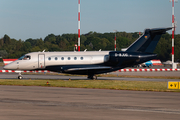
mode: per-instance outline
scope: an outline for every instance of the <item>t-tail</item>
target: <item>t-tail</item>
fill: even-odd
[[[142,36],[138,39],[132,44],[127,48],[126,52],[133,52],[148,53],[153,53],[154,49],[155,49],[157,44],[161,37],[161,35],[166,33],[166,31],[172,29],[172,27],[168,27],[170,28],[159,28],[149,29],[145,29],[145,30]]]

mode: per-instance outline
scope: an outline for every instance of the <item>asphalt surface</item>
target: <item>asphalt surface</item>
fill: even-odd
[[[141,76],[153,76],[174,77],[180,77],[180,72],[178,71],[173,71],[166,72],[168,71],[162,72],[122,72],[116,71],[118,72],[112,72],[109,74],[113,74],[117,76],[117,77],[98,77],[98,80],[120,80],[137,81],[179,81],[179,79],[157,79],[145,78],[147,79],[141,78],[128,78],[118,77],[120,75]],[[85,76],[70,76],[54,75],[48,75],[44,74],[43,76],[41,73],[41,75],[37,73],[38,74],[32,75],[23,75],[23,79],[52,79],[59,80],[57,79],[70,80],[68,79],[75,80],[85,80],[88,78]],[[0,79],[17,79],[18,75],[17,73],[0,73]],[[169,69],[172,67],[155,66],[153,66],[152,69]],[[2,68],[4,67],[0,66],[0,70],[4,69]],[[131,69],[129,68],[128,68],[126,69]],[[133,67],[132,69],[134,69]]]
[[[17,120],[21,119],[26,120],[51,120],[49,119],[58,120],[121,120],[119,119],[126,120],[132,119],[135,120],[168,120],[179,119],[180,113],[180,93],[164,92],[131,91],[121,90],[111,90],[89,89],[67,88],[50,87],[20,86],[0,86],[0,120],[11,120],[9,119]],[[50,75],[41,75],[37,74],[35,75],[23,75],[24,79],[62,79],[66,80],[70,79],[75,80],[88,79],[84,76],[72,76]],[[149,76],[161,76],[163,75],[168,76],[175,75],[180,76],[178,72],[138,72],[114,72],[110,74],[131,74],[129,75],[135,74],[135,75],[139,74],[142,76],[146,75]],[[124,80],[147,81],[180,81],[177,79],[155,79],[133,78],[107,77],[98,77],[99,80]],[[0,79],[17,79],[18,74],[14,73],[0,73]]]
[[[30,79],[33,80],[42,79],[46,80],[50,79],[57,80],[70,80],[68,79],[75,80],[88,80],[86,76],[71,76],[55,75],[49,75],[43,74],[45,75],[39,74],[38,73],[34,75],[23,75],[23,79],[26,80]],[[154,78],[156,79],[148,78],[139,78],[133,77],[135,78],[118,77],[97,77],[98,80],[120,80],[135,81],[180,81],[180,79],[160,79]],[[17,79],[18,75],[17,73],[0,73],[0,79]]]
[[[111,90],[89,89],[67,88],[47,87],[13,86],[0,86],[0,119],[3,120],[65,120],[125,120],[161,120],[178,120],[180,116],[180,93],[160,92],[153,92],[133,91]]]
[[[180,77],[180,71],[172,71],[174,72],[170,71],[162,71],[164,72],[161,71],[157,72],[159,71],[153,72],[120,72],[116,71],[118,72],[113,72],[110,74],[114,74],[119,75],[119,74],[123,75],[127,75],[140,76],[162,76],[167,77],[165,76],[176,77]],[[142,67],[136,69],[172,69],[173,68],[169,66],[163,67],[165,66],[154,66],[150,68],[142,68]],[[124,68],[127,69],[135,69],[137,68]],[[179,65],[177,68],[179,69]]]

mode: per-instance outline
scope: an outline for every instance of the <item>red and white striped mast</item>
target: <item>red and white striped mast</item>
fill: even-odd
[[[78,51],[80,51],[80,0],[78,0]]]
[[[113,30],[115,31],[115,39],[114,37],[115,41],[115,46],[114,51],[116,51],[116,34],[117,30]]]
[[[174,17],[175,19],[174,14],[174,6],[175,0],[170,0],[171,3],[172,1],[172,28],[173,26],[172,31],[172,69],[176,69],[176,67],[174,63],[174,38],[175,28]],[[177,0],[176,1],[177,3]]]

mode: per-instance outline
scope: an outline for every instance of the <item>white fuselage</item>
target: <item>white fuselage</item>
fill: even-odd
[[[83,65],[100,64],[106,62],[109,60],[109,51],[89,51],[85,52],[37,52],[29,53],[25,55],[21,58],[9,64],[4,67],[5,69],[18,70],[30,70],[39,69],[43,69],[47,66],[53,66],[60,65],[58,66],[69,65]]]

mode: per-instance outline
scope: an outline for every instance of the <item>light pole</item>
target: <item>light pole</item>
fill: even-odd
[[[80,0],[78,0],[78,51],[80,51]]]
[[[114,38],[115,40],[114,45],[115,43],[114,50],[115,52],[116,50],[116,34],[117,30],[113,30],[115,31],[115,38]]]
[[[175,23],[174,18],[175,18],[174,15],[174,3],[178,1],[176,0],[170,0],[171,3],[172,1],[172,69],[176,69],[177,67],[175,63],[174,62],[174,38],[175,28],[175,24],[174,21]]]
[[[74,47],[74,51],[78,50],[77,49],[77,44],[75,44]]]

